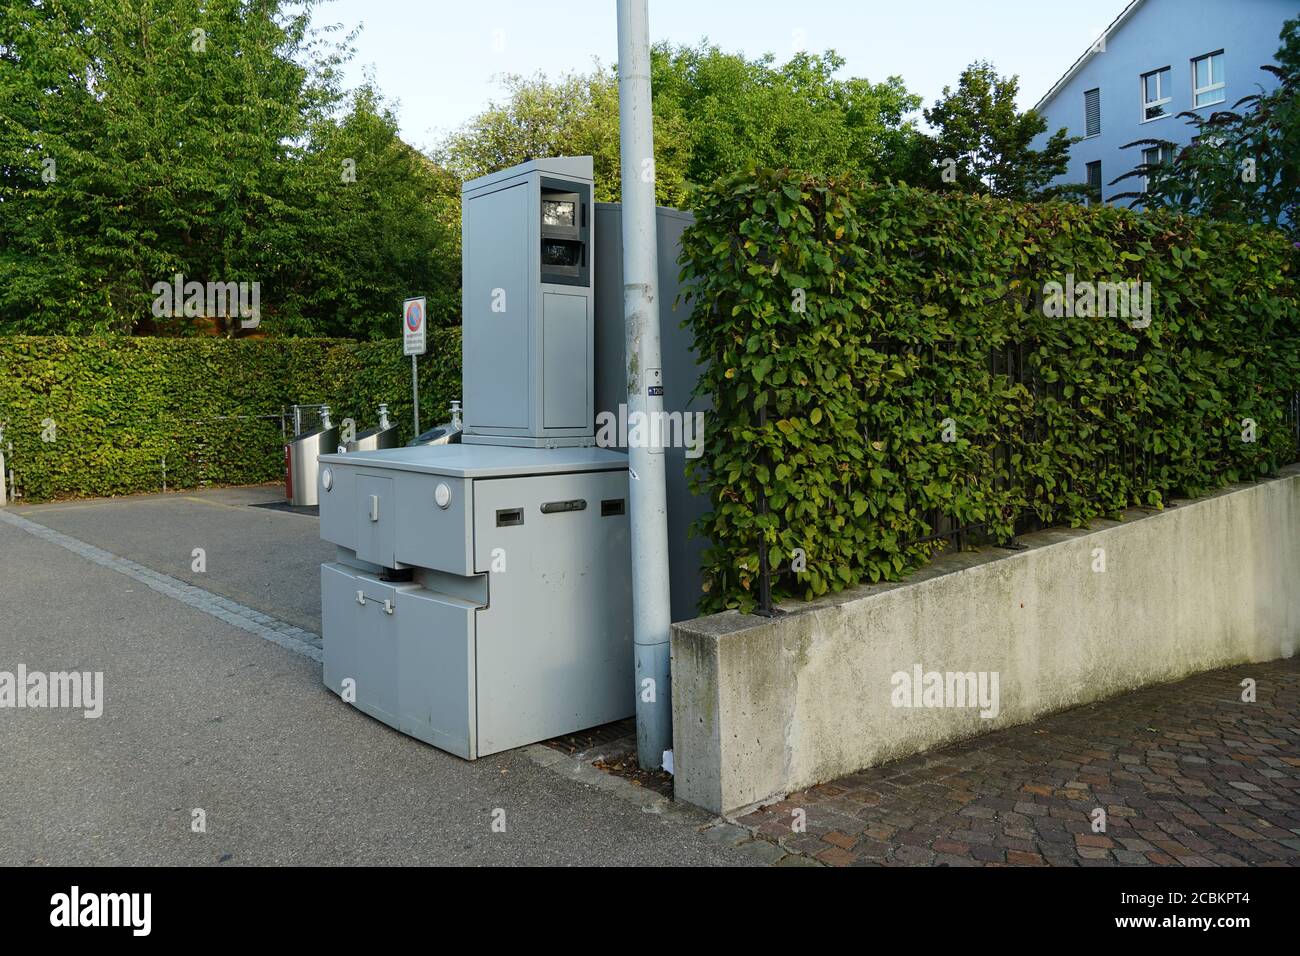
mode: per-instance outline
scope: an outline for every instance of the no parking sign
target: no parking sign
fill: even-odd
[[[405,299],[403,311],[403,325],[404,355],[425,355],[427,347],[427,326],[426,301],[424,297]]]

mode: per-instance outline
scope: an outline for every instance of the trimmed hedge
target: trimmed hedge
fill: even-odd
[[[26,501],[158,491],[162,486],[162,459],[166,457],[167,487],[193,487],[200,483],[239,484],[280,480],[284,470],[279,414],[285,405],[327,402],[335,424],[351,416],[360,430],[376,424],[378,403],[386,402],[405,442],[412,436],[410,366],[398,340],[370,342],[324,339],[227,339],[96,337],[0,337],[0,421],[14,447],[11,463]],[[420,359],[421,427],[445,420],[449,401],[459,397],[461,348],[458,329],[430,329],[429,353]]]
[[[713,507],[695,529],[709,538],[703,611],[755,607],[760,534],[771,548],[775,596],[811,597],[864,582],[899,578],[927,561],[941,545],[924,539],[953,525],[980,526],[993,540],[1008,540],[1024,520],[1072,525],[1268,474],[1296,456],[1294,424],[1284,411],[1300,386],[1300,307],[1297,302],[1297,253],[1280,233],[1201,219],[1061,203],[1026,204],[829,179],[803,180],[782,171],[750,171],[719,182],[697,196],[696,221],[684,238],[683,278],[693,284],[691,324],[698,354],[707,360],[698,388],[714,399],[703,458],[693,465],[692,481]],[[1050,317],[1042,294],[1046,283],[1068,281],[1151,282],[1151,324],[1133,329],[1128,318]],[[769,514],[759,514],[759,493],[767,495]]]

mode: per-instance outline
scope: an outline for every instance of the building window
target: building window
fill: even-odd
[[[1089,90],[1084,93],[1085,105],[1085,135],[1089,137],[1099,135],[1101,131],[1100,100],[1100,88]]]
[[[1088,190],[1088,201],[1090,205],[1099,204],[1102,198],[1102,170],[1100,161],[1093,161],[1086,164],[1086,183]]]
[[[1201,107],[1224,102],[1226,98],[1224,74],[1224,57],[1223,50],[1192,60],[1193,74],[1193,107]]]
[[[1143,123],[1169,114],[1166,108],[1171,101],[1170,90],[1170,67],[1165,68],[1142,75]]]
[[[1143,164],[1150,167],[1172,162],[1173,158],[1173,147],[1169,145],[1161,145],[1156,147],[1147,148],[1142,151]],[[1143,178],[1143,192],[1148,191],[1150,183],[1148,177]]]

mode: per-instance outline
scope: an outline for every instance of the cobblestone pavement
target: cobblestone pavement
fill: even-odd
[[[1174,684],[1149,688],[864,771],[795,794],[736,821],[762,838],[831,865],[1074,866],[1279,866],[1300,864],[1300,658],[1205,673]],[[1255,679],[1257,702],[1243,703],[1241,681]],[[1097,807],[1105,811],[1105,832],[1094,832],[1091,818]],[[806,812],[806,832],[792,832],[797,808]]]

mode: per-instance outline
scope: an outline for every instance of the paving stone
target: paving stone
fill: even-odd
[[[824,841],[845,850],[852,850],[858,841],[854,838],[838,831],[831,831],[823,836]]]
[[[854,863],[856,859],[854,855],[841,847],[829,846],[815,854],[816,859],[829,866],[848,866]]]
[[[1293,716],[1300,711],[1300,658],[1212,672],[1057,714],[1031,724],[1009,728],[813,787],[737,821],[758,834],[741,848],[768,846],[771,850],[763,861],[784,865],[1199,866],[1300,865],[1300,730]],[[1235,691],[1244,675],[1256,679],[1260,694],[1255,704],[1241,705]],[[808,833],[790,833],[788,807],[806,810]],[[1100,806],[1107,813],[1105,833],[1093,833],[1091,812]],[[709,836],[729,843],[735,836],[722,826]]]
[[[919,847],[904,845],[896,848],[893,855],[894,860],[909,865],[929,865],[933,860],[934,854],[926,849]]]
[[[732,846],[751,840],[751,834],[745,828],[725,823],[708,827],[701,831],[704,838],[710,841]]]
[[[761,865],[770,865],[777,862],[787,855],[785,850],[779,846],[760,839],[738,845],[736,849],[748,855],[754,864]]]

